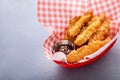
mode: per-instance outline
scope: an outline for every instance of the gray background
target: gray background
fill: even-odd
[[[60,66],[51,61],[46,59],[44,55],[43,48],[42,46],[44,41],[49,35],[47,31],[38,23],[37,18],[37,0],[0,0],[0,80],[81,80],[120,80],[120,34],[117,42],[111,50],[103,57],[92,64],[87,66],[76,69],[67,69]]]

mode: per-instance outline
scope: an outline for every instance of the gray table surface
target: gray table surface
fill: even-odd
[[[76,69],[70,69],[64,68],[47,59],[44,55],[43,48],[42,44],[43,46],[44,41],[49,35],[49,34],[40,24],[37,19],[37,0],[0,0],[0,80],[120,80],[120,34],[117,41],[113,48],[103,57],[95,62],[87,66]]]

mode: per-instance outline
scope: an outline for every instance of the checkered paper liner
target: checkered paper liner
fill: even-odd
[[[37,7],[38,14],[37,12],[38,17],[38,21],[49,31],[51,35],[46,39],[43,46],[46,57],[48,57],[48,59],[51,59],[53,55],[52,52],[52,46],[57,42],[55,41],[61,40],[63,39],[65,31],[69,23],[70,18],[74,18],[73,17],[82,15],[85,12],[92,9],[93,10],[95,15],[100,15],[103,11],[106,12],[107,16],[111,17],[112,20],[111,21],[110,25],[111,29],[110,34],[112,38],[112,40],[96,52],[94,54],[87,56],[90,58],[94,58],[95,56],[100,54],[100,52],[107,48],[110,44],[116,40],[117,36],[117,35],[120,31],[119,29],[120,25],[120,20],[119,22],[120,14],[120,1],[118,0],[90,0],[86,2],[82,0],[38,0],[38,9]]]

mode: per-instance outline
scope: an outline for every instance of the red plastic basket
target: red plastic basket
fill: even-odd
[[[94,14],[98,15],[102,13],[103,11],[106,12],[107,16],[110,16],[112,20],[110,25],[111,29],[110,34],[112,38],[111,43],[108,43],[109,46],[108,46],[98,55],[93,58],[88,60],[88,61],[80,63],[72,64],[70,64],[64,63],[60,61],[55,61],[54,59],[54,62],[64,67],[71,68],[75,68],[79,67],[84,66],[93,62],[100,58],[108,52],[112,47],[115,43],[117,39],[117,35],[119,31],[120,32],[119,28],[120,24],[119,18],[120,16],[120,1],[118,0],[90,0],[87,2],[86,2],[83,0],[54,0],[56,1],[48,0],[38,0],[38,4],[37,11],[38,21],[49,31],[51,35],[46,39],[43,46],[45,55],[48,59],[51,59],[52,57],[52,46],[57,42],[55,41],[63,39],[65,30],[69,23],[69,19],[73,17],[81,15],[85,12],[92,9],[93,11],[94,9]]]

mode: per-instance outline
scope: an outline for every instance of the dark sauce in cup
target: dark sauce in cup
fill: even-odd
[[[66,40],[60,40],[62,41],[58,41],[53,47],[53,53],[58,52],[62,52],[66,55],[70,53],[71,51],[75,49],[75,45],[70,41]]]

